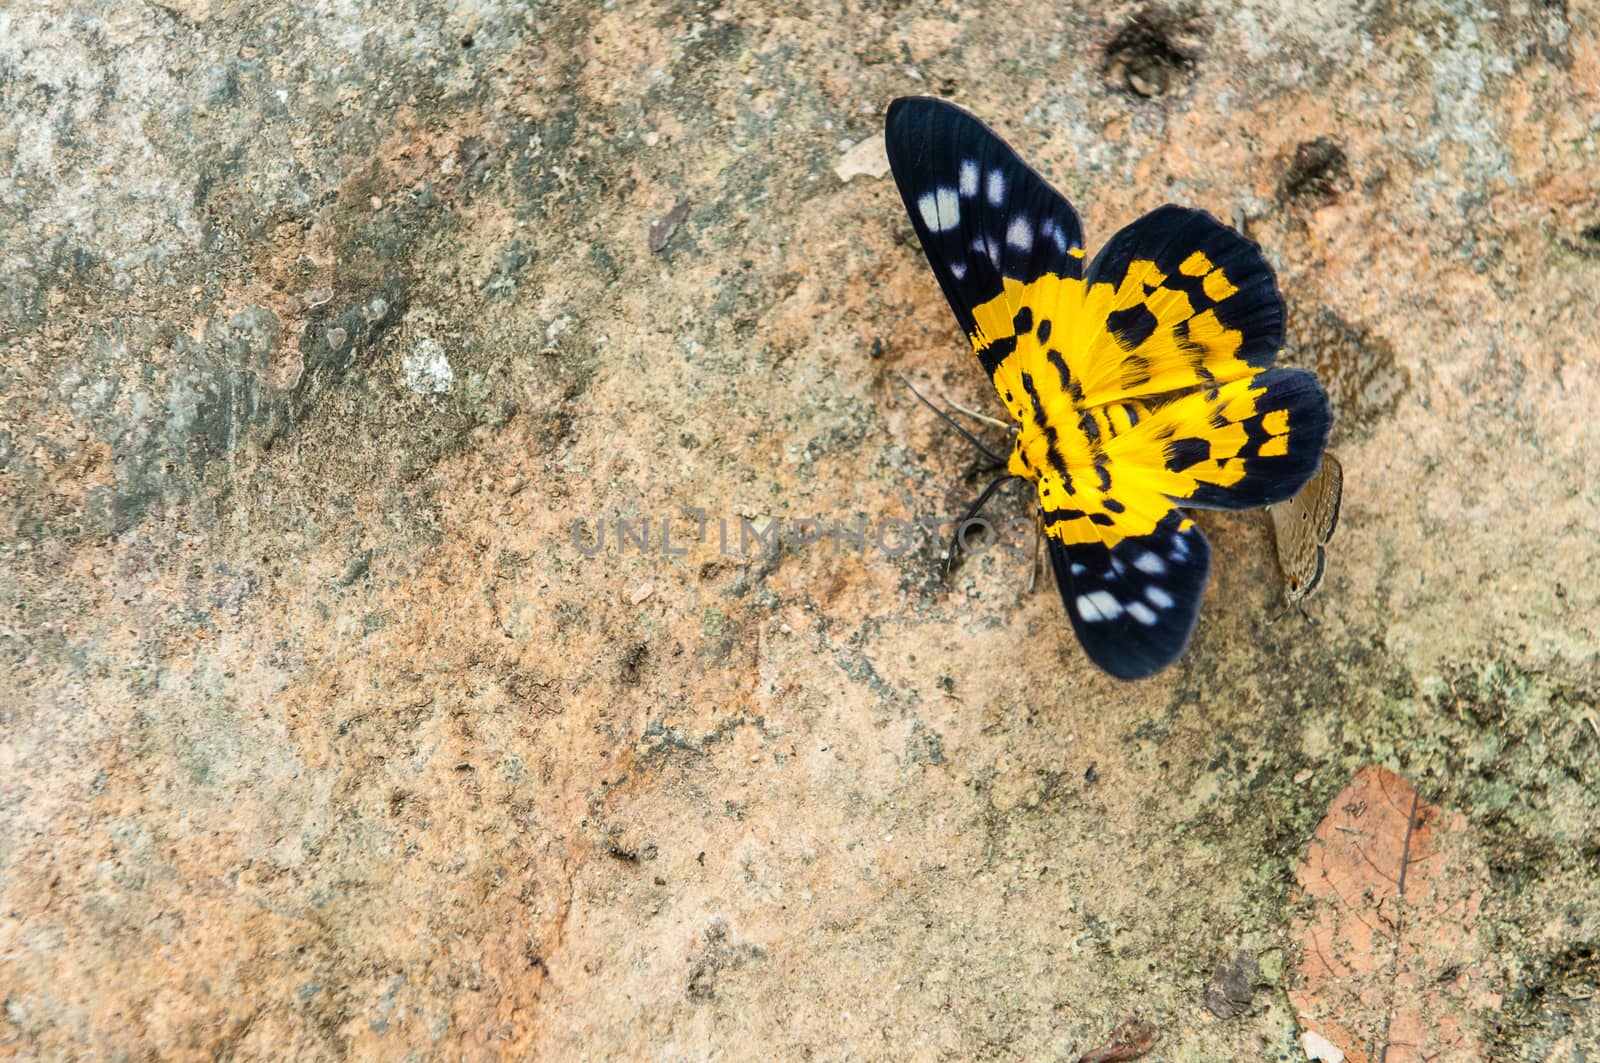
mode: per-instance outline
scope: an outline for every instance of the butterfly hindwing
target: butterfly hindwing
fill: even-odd
[[[1091,409],[1080,416],[1095,432],[1089,461],[1079,464],[1063,461],[1060,469],[1042,466],[1036,474],[1045,524],[1053,537],[1066,544],[1085,542],[1114,546],[1122,539],[1149,535],[1177,505],[1221,509],[1238,509],[1274,504],[1295,495],[1313,474],[1330,425],[1327,401],[1315,377],[1300,369],[1275,367],[1249,377],[1185,395],[1155,408],[1132,404]]]
[[[893,175],[914,228],[950,306],[989,374],[1016,348],[1015,331],[1032,323],[1018,318],[1028,306],[1027,286],[1044,276],[1080,280],[1083,270],[1083,241],[1080,223],[1070,204],[976,117],[949,103],[931,98],[911,97],[894,100],[886,117],[886,147]],[[990,309],[981,326],[975,314],[982,307]]]
[[[1209,572],[1210,547],[1196,523],[1173,510],[1147,535],[1123,539],[1110,548],[1099,542],[1065,544],[1053,538],[1048,541],[1052,567],[1072,626],[1091,661],[1113,676],[1126,679],[1148,677],[1180,657],[1193,630]]]
[[[1331,425],[1331,411],[1325,392],[1314,374],[1300,369],[1277,367],[1173,403],[1196,402],[1209,407],[1210,419],[1190,418],[1186,424],[1201,427],[1188,436],[1178,424],[1166,448],[1168,469],[1186,465],[1181,474],[1194,480],[1193,488],[1173,499],[1189,507],[1235,510],[1274,504],[1297,493],[1316,471]],[[1210,446],[1209,454],[1201,455],[1201,445],[1185,442],[1196,438]]]
[[[1105,448],[1113,470],[1113,484],[1121,483],[1124,493],[1150,489],[1183,506],[1233,510],[1273,504],[1293,496],[1315,474],[1331,423],[1331,413],[1325,393],[1314,375],[1298,368],[1276,367],[1216,387],[1184,395],[1149,412],[1136,426],[1110,440]]]
[[[1118,232],[1087,267],[1083,315],[1091,331],[1083,335],[1078,368],[1086,401],[1092,405],[1163,394],[1238,379],[1273,365],[1284,334],[1283,303],[1271,268],[1257,245],[1203,211],[1168,205],[1154,210]]]

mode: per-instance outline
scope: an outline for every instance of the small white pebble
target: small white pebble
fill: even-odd
[[[408,389],[418,394],[443,394],[451,391],[454,375],[443,345],[429,336],[421,336],[402,357],[402,367]]]
[[[879,133],[864,139],[844,152],[836,162],[835,173],[840,180],[846,182],[857,176],[880,178],[889,171],[884,136]]]
[[[1325,1038],[1313,1031],[1304,1031],[1302,1035],[1302,1046],[1308,1060],[1316,1060],[1322,1063],[1343,1063],[1346,1057],[1344,1052]]]
[[[628,594],[628,599],[631,604],[636,606],[640,604],[650,597],[653,593],[653,584],[645,582],[632,589]]]

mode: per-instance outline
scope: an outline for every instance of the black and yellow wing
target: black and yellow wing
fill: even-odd
[[[895,100],[886,116],[886,146],[892,173],[928,260],[957,319],[989,373],[1015,351],[1018,333],[1029,333],[1039,323],[1016,320],[1015,313],[995,315],[1003,307],[1022,311],[1028,300],[1014,294],[1042,276],[1081,280],[1084,263],[1082,228],[1070,204],[977,118],[956,106],[932,98],[912,97]],[[980,310],[988,311],[981,326],[974,314]]]
[[[1121,230],[1085,268],[1080,225],[1072,207],[982,122],[945,101],[907,97],[889,106],[886,140],[891,168],[917,234],[957,319],[1020,429],[1010,470],[1037,483],[1056,578],[1075,631],[1093,661],[1114,676],[1146,676],[1177,659],[1192,631],[1209,570],[1209,545],[1179,506],[1236,509],[1270,504],[1292,496],[1317,468],[1331,419],[1325,394],[1311,373],[1273,366],[1283,335],[1283,304],[1271,269],[1256,245],[1202,211],[1164,206]]]

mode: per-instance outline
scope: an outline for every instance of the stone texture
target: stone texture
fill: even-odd
[[[1591,0],[1393,5],[816,4],[802,19],[780,4],[85,4],[40,0],[0,14],[0,1050],[24,1057],[1076,1057],[1138,1009],[1171,1059],[1263,1058],[1299,1050],[1280,976],[1294,866],[1328,799],[1360,765],[1386,763],[1481,832],[1494,886],[1479,917],[1507,980],[1497,1059],[1576,1059],[1600,1045],[1594,986],[1600,509],[1594,292],[1600,288],[1600,19]],[[899,371],[975,409],[996,410],[928,275],[888,178],[835,173],[905,92],[947,94],[983,115],[1076,201],[1091,245],[1168,199],[1242,222],[1278,267],[1291,309],[1290,360],[1324,371],[1339,408],[1347,507],[1320,596],[1284,616],[1264,516],[1203,515],[1217,563],[1198,633],[1184,661],[1154,681],[1120,685],[1086,664],[1049,585],[1027,593],[1027,561],[993,550],[942,579],[932,544],[897,554],[795,544],[755,559],[722,555],[717,519],[952,516],[975,491],[969,452],[904,392]],[[671,519],[675,544],[697,529],[684,507],[707,513],[711,538],[680,555],[574,544],[572,519]],[[1211,972],[1240,949],[1262,958],[1263,986],[1247,1014],[1220,1020],[1202,1004]],[[676,229],[652,251],[652,225],[688,202]]]

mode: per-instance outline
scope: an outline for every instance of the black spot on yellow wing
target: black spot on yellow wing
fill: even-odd
[[[1068,393],[1072,398],[1075,405],[1081,405],[1082,396],[1081,391],[1073,379],[1069,368],[1061,351],[1055,348],[1050,348],[1046,353],[1046,359],[1056,373],[1056,377],[1061,391]]]
[[[1001,336],[977,348],[980,363],[988,374],[993,377],[997,369],[1017,349],[1017,338],[1013,336]]]
[[[1159,321],[1144,303],[1140,302],[1128,307],[1113,310],[1107,316],[1106,322],[1107,328],[1127,350],[1133,350],[1150,338],[1159,325]]]
[[[1031,375],[1023,373],[1021,377],[1022,386],[1030,401],[1031,423],[1040,427],[1045,443],[1045,463],[1059,480],[1064,494],[1071,495],[1073,491],[1073,480],[1062,455],[1059,432],[1045,414],[1040,394]]]
[[[1097,477],[1097,485],[1101,493],[1109,492],[1111,488],[1111,476],[1110,463],[1103,452],[1098,452],[1093,455],[1092,465]],[[1107,522],[1108,526],[1116,522]]]
[[[1182,472],[1201,462],[1209,459],[1211,450],[1209,441],[1203,438],[1193,437],[1185,437],[1172,440],[1167,446],[1167,467],[1174,472]]]
[[[1124,539],[1112,547],[1100,542],[1066,544],[1051,537],[1049,549],[1053,572],[1074,631],[1092,662],[1115,677],[1129,679],[1150,676],[1178,659],[1193,632],[1209,571],[1210,547],[1195,523],[1176,511],[1170,511],[1148,535]]]
[[[1099,443],[1101,436],[1100,423],[1093,409],[1082,408],[1078,410],[1079,423],[1080,429],[1084,437],[1091,446]]]

